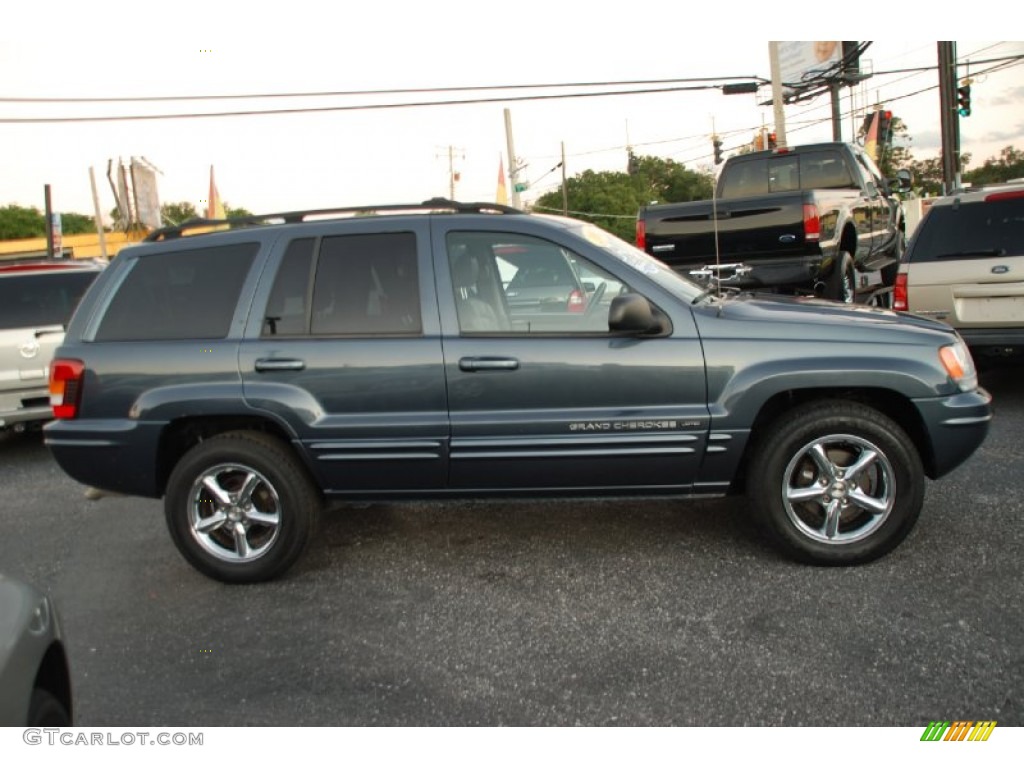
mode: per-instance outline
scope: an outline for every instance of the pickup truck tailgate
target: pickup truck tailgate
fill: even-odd
[[[769,254],[774,257],[784,257],[801,253],[805,248],[803,220],[803,194],[796,193],[749,200],[741,199],[696,202],[681,205],[678,213],[669,212],[656,223],[652,222],[646,233],[647,251],[673,265],[699,266],[715,261],[716,253],[731,261],[740,261],[749,255]]]

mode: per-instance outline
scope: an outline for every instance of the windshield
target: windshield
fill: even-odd
[[[705,293],[706,289],[675,271],[665,264],[632,245],[596,226],[579,222],[572,228],[575,233],[592,244],[601,248],[634,270],[653,280],[658,285],[689,302],[693,301]]]

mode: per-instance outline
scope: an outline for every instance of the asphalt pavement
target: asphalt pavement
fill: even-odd
[[[848,569],[813,568],[788,562],[762,539],[738,499],[693,502],[652,500],[347,505],[326,516],[320,536],[297,566],[276,583],[232,587],[205,578],[186,564],[170,543],[159,501],[115,497],[92,501],[55,464],[38,436],[0,436],[0,572],[31,582],[52,594],[63,617],[71,661],[78,726],[373,725],[700,725],[923,726],[932,720],[996,720],[1001,725],[1024,725],[1024,525],[1024,399],[1022,367],[992,370],[982,378],[995,397],[996,414],[988,441],[966,464],[928,487],[924,513],[908,540],[880,562]]]

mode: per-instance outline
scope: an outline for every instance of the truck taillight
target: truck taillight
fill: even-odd
[[[646,239],[645,230],[645,222],[639,218],[636,223],[636,246],[641,250],[645,249],[645,243]]]
[[[58,419],[76,419],[82,390],[82,383],[85,367],[82,361],[70,359],[55,359],[50,366],[49,387],[50,401],[54,416]]]
[[[816,205],[812,204],[803,204],[803,221],[805,238],[805,242],[818,242],[820,239],[820,219],[818,210]]]
[[[893,298],[892,309],[899,311],[909,311],[908,278],[907,273],[898,273],[895,282],[893,289]]]
[[[583,312],[585,309],[585,299],[583,293],[577,289],[570,292],[567,303],[567,312]]]

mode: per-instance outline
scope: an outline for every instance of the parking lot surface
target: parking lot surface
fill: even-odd
[[[985,373],[981,382],[994,394],[996,414],[988,440],[966,464],[928,488],[924,513],[905,544],[879,562],[850,569],[809,568],[784,559],[760,537],[739,501],[622,500],[349,505],[331,512],[305,559],[281,580],[256,586],[229,586],[204,578],[179,557],[164,526],[161,502],[124,498],[92,500],[55,465],[39,436],[0,436],[0,572],[28,581],[53,595],[62,614],[70,652],[78,726],[376,725],[700,725],[924,726],[931,720],[996,720],[1001,725],[1024,725],[1024,534],[1024,391],[1021,368],[1007,367]]]

